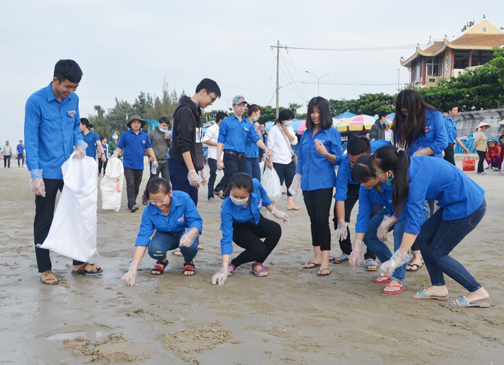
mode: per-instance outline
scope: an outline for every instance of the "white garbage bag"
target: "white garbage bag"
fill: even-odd
[[[124,169],[121,161],[117,158],[112,158],[108,160],[105,176],[101,179],[100,187],[102,194],[102,209],[107,210],[112,210],[119,212],[121,205],[122,193],[124,182]]]
[[[270,170],[267,166],[264,171],[261,183],[265,190],[268,196],[273,203],[277,202],[280,198],[282,194],[282,187],[280,184],[280,180],[274,168]]]
[[[64,185],[48,235],[41,247],[78,261],[87,262],[97,253],[96,247],[97,233],[97,165],[95,159],[88,157],[81,159],[74,159],[74,153],[62,166]]]

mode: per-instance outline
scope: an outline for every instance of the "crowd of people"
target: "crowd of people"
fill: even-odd
[[[108,159],[122,159],[127,188],[128,208],[132,213],[140,209],[136,202],[144,168],[144,154],[148,153],[151,173],[142,196],[144,208],[130,268],[122,279],[128,285],[136,284],[138,266],[146,252],[156,261],[150,274],[162,275],[168,265],[167,252],[179,249],[184,259],[183,274],[190,277],[196,274],[195,260],[204,223],[198,211],[198,188],[207,186],[208,203],[216,204],[216,197],[223,199],[221,207],[221,267],[212,277],[212,283],[221,285],[243,265],[250,264],[250,270],[257,278],[269,275],[265,263],[281,239],[282,227],[270,217],[288,223],[290,215],[279,210],[261,184],[261,169],[273,169],[287,188],[287,210],[300,210],[294,202],[302,196],[310,222],[313,251],[313,258],[302,266],[306,270],[317,269],[317,276],[325,277],[331,275],[330,262],[340,264],[347,261],[354,268],[365,260],[366,271],[381,271],[374,282],[385,285],[382,294],[395,295],[405,291],[407,271],[416,271],[425,263],[432,285],[414,295],[414,299],[448,300],[449,293],[444,278],[445,274],[467,289],[468,293],[450,304],[461,307],[488,307],[489,293],[450,253],[478,224],[485,215],[486,205],[483,189],[456,167],[453,155],[454,143],[461,144],[454,121],[457,111],[456,105],[450,105],[447,117],[425,102],[417,91],[408,89],[399,92],[396,103],[396,115],[391,126],[387,123],[388,114],[381,112],[368,137],[355,135],[348,140],[346,154],[342,150],[341,134],[333,125],[327,100],[319,95],[308,102],[305,132],[298,139],[291,126],[294,115],[289,110],[283,110],[268,133],[258,122],[263,109],[238,95],[232,99],[233,114],[217,113],[215,123],[203,137],[202,111],[222,95],[215,80],[202,79],[192,96],[182,96],[173,117],[172,135],[168,134],[169,120],[161,118],[158,129],[145,134],[142,130],[146,122],[137,114],[128,121],[128,131],[120,135],[115,131],[109,143],[91,130],[88,120],[79,116],[77,90],[83,72],[74,60],[60,60],[55,67],[53,80],[48,86],[32,94],[26,104],[25,132],[27,161],[32,190],[36,194],[34,233],[37,261],[42,283],[52,285],[60,283],[53,272],[48,251],[40,248],[51,226],[57,191],[63,189],[62,164],[69,158],[100,157],[100,174],[105,168]],[[74,260],[72,270],[81,275],[96,275],[104,271],[99,265]],[[359,205],[353,240],[349,228],[351,212],[357,201]],[[337,241],[342,252],[340,256],[330,259],[331,241]],[[205,173],[203,144],[208,146],[209,178]],[[492,144],[489,164],[496,164],[499,153]],[[334,232],[331,236],[330,215],[334,197]],[[233,259],[233,243],[245,250]],[[393,251],[385,244],[393,230]],[[50,135],[54,124],[63,130],[61,134]],[[224,175],[216,186],[216,178],[222,171]],[[297,144],[299,149],[296,155],[291,147]],[[261,213],[263,206],[268,212],[266,217]],[[478,134],[487,128],[480,125]]]

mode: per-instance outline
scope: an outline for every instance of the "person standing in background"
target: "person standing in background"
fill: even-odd
[[[245,152],[246,156],[246,162],[245,173],[261,182],[261,174],[258,157],[259,157],[259,147],[248,138],[246,145]],[[262,135],[258,121],[260,119],[262,108],[255,104],[249,104],[247,110],[247,114],[249,122],[253,125],[256,133],[262,139]]]
[[[105,156],[105,161],[100,157],[99,161],[98,170],[98,177],[102,176],[101,175],[102,168],[103,166],[103,176],[105,176],[107,164],[108,162],[108,151],[107,138],[105,137],[101,137],[101,142],[102,150],[103,152],[101,156]]]
[[[392,130],[391,131],[390,123],[388,120],[385,124],[385,138],[383,138],[387,141],[390,141],[392,144],[394,140],[394,134]]]
[[[447,109],[448,109],[448,115],[444,118],[446,129],[448,136],[448,147],[444,151],[444,159],[449,162],[455,165],[454,152],[454,148],[455,142],[461,146],[466,154],[470,153],[468,149],[464,146],[458,134],[455,118],[458,114],[458,104],[450,104]]]
[[[3,148],[4,167],[5,169],[6,167],[10,168],[10,163],[12,155],[12,148],[9,144],[9,142],[7,139],[6,143]]]
[[[19,143],[16,148],[17,150],[17,154],[18,168],[20,167],[24,167],[25,159],[25,150],[22,139],[21,141],[20,139]],[[20,161],[21,159],[22,163],[20,165]]]
[[[369,136],[370,141],[378,140],[380,139],[385,140],[385,124],[387,120],[388,116],[388,113],[384,111],[381,111],[378,116],[378,118],[373,125],[370,131]]]
[[[209,166],[210,172],[209,180],[208,185],[208,203],[215,203],[214,192],[214,186],[217,174],[217,143],[219,132],[219,128],[221,121],[227,117],[227,114],[223,112],[218,112],[216,115],[216,120],[214,124],[207,129],[204,137],[202,142],[208,146],[208,157],[207,162]],[[221,194],[218,196],[222,198]]]
[[[263,122],[260,126],[261,135],[262,135],[263,142],[267,145],[267,139],[268,133],[266,130],[266,124],[264,123]],[[261,148],[259,151],[259,155],[258,159],[260,163],[261,162],[263,161],[263,156],[264,152]]]
[[[84,142],[87,144],[86,151],[86,155],[91,158],[96,159],[96,149],[98,149],[100,158],[104,163],[106,160],[106,158],[103,154],[103,149],[98,134],[90,130],[89,126],[90,126],[89,120],[85,118],[80,118],[80,130],[82,134]]]
[[[490,125],[483,122],[480,122],[476,129],[477,131],[474,142],[474,148],[477,152],[479,157],[477,173],[485,176],[484,167],[484,162],[486,158],[487,144],[487,139],[485,135],[484,131],[491,127]]]
[[[117,147],[119,140],[120,135],[118,131],[114,131],[112,136],[112,140],[108,142],[108,157],[110,157],[115,151],[115,150]],[[122,153],[119,157],[120,158],[122,157]]]

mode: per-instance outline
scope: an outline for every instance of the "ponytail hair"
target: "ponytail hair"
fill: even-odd
[[[372,156],[364,154],[359,157],[356,161],[351,171],[351,178],[358,181],[360,183],[364,183],[376,176],[374,168],[372,162],[374,160]]]
[[[393,202],[393,207],[397,216],[401,216],[403,206],[407,200],[409,192],[409,171],[410,159],[408,154],[403,150],[399,150],[394,146],[389,145],[378,148],[373,156],[376,166],[381,170],[386,172],[390,170],[394,171]]]

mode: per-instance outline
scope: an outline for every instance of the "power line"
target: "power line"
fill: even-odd
[[[293,83],[296,84],[296,82],[292,76],[288,67],[286,63],[282,54],[280,54],[280,56],[285,67]],[[304,94],[301,90],[297,85],[295,85],[301,95],[300,96],[305,100],[307,100],[306,96]]]
[[[377,47],[355,48],[314,48],[294,47],[282,46],[282,48],[296,50],[320,51],[337,52],[364,52],[387,51],[393,51],[398,50],[415,48],[416,50],[417,45],[402,45],[398,46],[393,46]],[[276,47],[275,45],[271,47]]]
[[[286,52],[299,78],[299,80],[303,80],[302,79],[294,63],[293,62],[293,61],[288,51]],[[309,95],[310,94],[311,94],[307,87],[306,88],[306,84],[303,84],[305,88]]]

